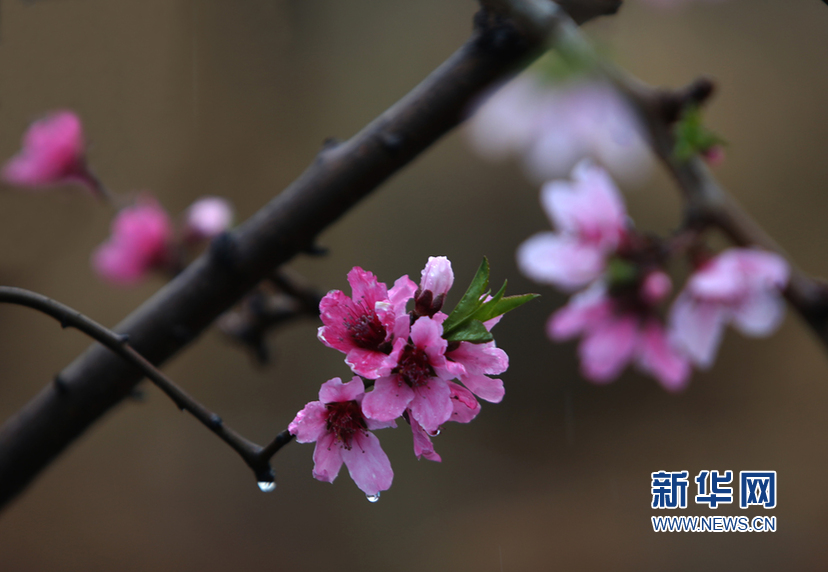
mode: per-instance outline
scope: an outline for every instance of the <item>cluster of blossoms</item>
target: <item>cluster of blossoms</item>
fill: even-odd
[[[673,285],[664,268],[673,253],[662,241],[639,234],[630,224],[622,197],[609,177],[601,168],[584,161],[573,170],[572,181],[552,181],[542,189],[542,205],[557,231],[534,235],[520,246],[517,255],[519,267],[529,278],[575,294],[568,304],[552,315],[547,326],[547,335],[556,342],[581,336],[579,351],[583,376],[598,383],[613,381],[630,362],[654,377],[671,391],[685,387],[693,365],[707,369],[713,362],[725,325],[731,324],[748,336],[767,336],[778,327],[785,313],[781,293],[788,281],[789,268],[785,260],[776,254],[748,248],[731,248],[715,256],[695,256],[693,272],[669,309],[666,327],[659,310],[669,297]]]
[[[447,294],[454,280],[451,264],[445,257],[431,257],[423,271],[419,286],[404,275],[389,289],[371,273],[355,266],[347,276],[353,293],[350,297],[338,290],[329,292],[319,304],[323,326],[319,328],[318,337],[324,344],[346,354],[345,361],[356,377],[344,384],[338,377],[327,381],[319,391],[319,401],[309,402],[288,427],[300,443],[316,442],[313,476],[332,483],[344,462],[357,486],[373,500],[390,487],[393,475],[389,461],[371,430],[396,426],[396,419],[403,418],[411,426],[415,455],[440,462],[431,440],[446,422],[468,423],[481,411],[477,398],[497,404],[505,394],[502,381],[491,376],[502,374],[508,368],[508,356],[495,344],[490,331],[504,313],[531,299],[534,295],[503,297],[503,289],[492,297],[488,295],[488,264],[484,263],[462,300],[449,316],[441,311]],[[366,392],[363,378],[374,387]],[[413,299],[413,309],[406,308]]]
[[[232,222],[233,210],[227,200],[217,197],[203,197],[189,207],[177,229],[168,214],[149,193],[142,193],[134,203],[120,210],[112,222],[110,238],[92,254],[92,267],[101,278],[113,284],[124,285],[136,284],[154,270],[176,271],[188,249],[194,248],[227,230]],[[96,197],[112,199],[99,180],[88,168],[85,153],[85,141],[81,121],[75,113],[63,110],[51,113],[30,125],[23,138],[21,151],[7,162],[2,170],[2,179],[9,184],[23,188],[36,189],[69,184],[79,184],[88,188]]]

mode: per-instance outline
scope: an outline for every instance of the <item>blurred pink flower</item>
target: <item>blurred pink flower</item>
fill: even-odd
[[[572,173],[573,181],[552,181],[543,186],[541,197],[542,205],[557,231],[540,233],[525,241],[519,248],[517,253],[518,265],[524,274],[535,281],[554,285],[566,291],[571,291],[582,287],[600,277],[606,268],[608,259],[618,248],[627,235],[627,216],[622,197],[612,181],[603,169],[587,162],[580,162]]]
[[[86,167],[84,155],[85,147],[81,121],[75,113],[70,111],[56,111],[32,123],[23,137],[21,151],[7,162],[2,171],[2,179],[10,184],[25,187],[36,188],[76,182],[86,185],[94,191],[98,190]]]
[[[348,281],[352,289],[352,298],[335,289],[328,293],[320,303],[320,316],[324,325],[318,329],[318,338],[326,345],[346,354],[346,362],[355,374],[371,379],[387,375],[391,367],[386,363],[395,339],[401,335],[407,341],[410,318],[405,309],[406,304],[413,296],[417,287],[407,276],[400,277],[389,292],[384,283],[379,283],[374,275],[355,266],[348,274]],[[395,328],[401,331],[395,335]]]
[[[370,498],[391,487],[393,472],[388,458],[375,435],[369,431],[394,426],[393,422],[385,423],[366,418],[363,414],[360,406],[365,395],[363,380],[356,376],[349,382],[343,384],[339,378],[333,378],[322,385],[319,392],[319,401],[310,402],[297,415],[288,428],[299,443],[315,442],[313,476],[320,481],[334,482],[344,462],[354,483]]]
[[[731,248],[721,253],[697,269],[688,280],[686,286],[674,302],[670,315],[670,326],[671,338],[684,349],[698,366],[706,369],[712,365],[726,324],[731,323],[745,335],[759,337],[770,335],[778,328],[784,316],[785,304],[781,294],[788,282],[790,270],[786,261],[780,255],[755,249]]]
[[[233,209],[228,200],[220,197],[209,196],[198,199],[186,211],[183,224],[182,233],[185,240],[196,241],[210,240],[230,228],[233,217]]]
[[[667,389],[673,391],[682,389],[689,379],[690,367],[688,359],[673,346],[659,320],[644,301],[641,294],[640,304],[626,303],[609,295],[604,282],[597,282],[588,289],[573,296],[568,304],[553,314],[547,325],[547,333],[552,340],[560,341],[582,336],[579,348],[582,372],[585,377],[598,383],[613,381],[631,361],[643,371],[653,376]]]
[[[373,390],[367,394],[363,404],[363,411],[367,417],[380,421],[389,421],[401,416],[407,408],[411,415],[428,433],[435,433],[441,424],[447,421],[453,413],[452,394],[447,382],[463,372],[462,366],[447,361],[444,355],[448,344],[442,337],[442,326],[440,321],[421,316],[410,328],[410,339],[407,331],[401,332],[394,342],[393,350],[387,358],[387,370],[391,373],[376,380]]]
[[[472,146],[483,156],[494,160],[516,155],[522,159],[529,175],[538,182],[565,176],[581,160],[589,157],[626,182],[638,183],[648,175],[652,165],[652,159],[636,116],[627,104],[607,82],[593,79],[579,79],[551,86],[532,73],[525,73],[515,78],[495,92],[478,108],[469,123],[468,133]]]
[[[92,264],[95,271],[105,280],[118,285],[131,285],[143,279],[149,271],[163,266],[170,261],[170,244],[173,234],[172,224],[165,210],[151,197],[144,195],[139,200],[137,204],[123,209],[116,216],[111,225],[111,235],[108,241],[97,248],[92,255]]]

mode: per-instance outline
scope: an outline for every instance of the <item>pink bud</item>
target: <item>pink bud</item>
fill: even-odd
[[[665,299],[670,293],[672,286],[669,276],[663,272],[659,271],[655,271],[648,274],[641,285],[640,294],[642,299],[647,303],[651,305],[656,305]]]
[[[219,197],[204,197],[193,203],[186,212],[183,230],[185,239],[193,241],[210,240],[228,229],[232,223],[233,215],[233,208],[226,199]]]
[[[169,258],[169,243],[172,237],[172,225],[166,212],[152,197],[143,197],[137,204],[121,210],[113,221],[109,240],[97,248],[92,257],[93,268],[102,279],[118,285],[130,285],[136,283],[145,277],[148,272],[167,263]]]
[[[57,111],[33,123],[24,134],[21,151],[7,162],[2,171],[2,179],[10,184],[30,188],[38,188],[72,182],[81,182],[96,191],[96,186],[85,165],[83,131],[79,117],[72,111]]]
[[[430,257],[424,269],[422,270],[420,288],[422,292],[431,291],[434,299],[441,295],[445,295],[453,284],[454,277],[450,261],[444,256],[438,257]]]
[[[706,161],[712,166],[717,166],[723,163],[725,156],[724,148],[720,145],[714,145],[709,148],[703,152],[703,156]]]

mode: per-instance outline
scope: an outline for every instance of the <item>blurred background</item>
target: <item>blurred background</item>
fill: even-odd
[[[326,258],[297,258],[291,265],[323,289],[346,289],[346,271],[358,264],[390,283],[404,273],[415,279],[429,255],[449,255],[457,277],[452,306],[484,255],[490,257],[493,283],[508,278],[511,292],[539,291],[544,297],[505,319],[495,333],[511,360],[503,403],[486,405],[473,424],[448,426],[434,443],[444,462],[416,461],[407,427],[378,434],[395,470],[394,485],[371,505],[343,471],[333,486],[311,478],[313,445],[291,444],[274,459],[279,488],[265,495],[232,451],[150,385],[142,402],[124,402],[85,434],[0,516],[0,570],[18,571],[344,570],[817,570],[828,566],[828,487],[823,486],[828,465],[828,357],[795,314],[768,340],[749,340],[729,331],[713,371],[695,374],[687,390],[675,396],[633,370],[611,385],[598,387],[580,378],[574,343],[554,345],[543,336],[544,321],[565,297],[521,277],[514,263],[515,247],[549,225],[538,204],[538,187],[525,178],[518,163],[487,164],[471,151],[462,129],[445,138],[330,228],[319,241],[332,249]],[[327,136],[346,138],[402,96],[467,39],[476,5],[472,0],[236,0],[4,0],[0,6],[0,159],[14,155],[27,123],[50,109],[72,108],[85,120],[91,165],[110,188],[121,193],[149,189],[174,214],[205,193],[230,197],[243,221],[303,171]],[[668,9],[628,0],[618,16],[585,27],[617,62],[649,83],[678,86],[703,73],[717,78],[721,88],[707,112],[708,124],[728,140],[727,158],[715,174],[807,272],[826,276],[828,150],[828,7],[818,0],[694,2]],[[101,284],[89,268],[89,252],[106,238],[112,213],[77,189],[24,193],[0,188],[0,282],[45,293],[113,326],[163,284],[159,277],[131,290]],[[309,319],[270,336],[274,363],[264,369],[213,329],[166,366],[169,375],[241,433],[262,444],[285,427],[328,378],[350,375],[341,355],[316,341],[317,321]],[[776,515],[777,533],[653,533],[649,473],[659,470],[777,470],[779,503],[773,511],[729,505],[714,511],[693,504],[679,515]],[[26,308],[2,307],[0,311],[0,419],[12,415],[90,342]],[[640,228],[666,232],[679,221],[678,192],[658,168],[646,183],[627,193],[628,209]]]

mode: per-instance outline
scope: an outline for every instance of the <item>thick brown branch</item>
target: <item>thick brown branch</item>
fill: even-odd
[[[463,120],[470,103],[485,89],[541,53],[546,43],[544,33],[554,34],[558,20],[543,20],[536,29],[543,33],[527,32],[528,19],[516,25],[509,12],[493,15],[484,8],[471,39],[409,94],[347,142],[326,148],[298,179],[239,228],[213,242],[213,247],[115,328],[129,335],[131,345],[153,364],[160,364],[179,351],[274,269],[298,253],[311,248],[317,235],[375,188]],[[131,392],[143,375],[98,344],[93,346],[59,374],[66,391],[60,392],[51,383],[0,428],[0,506],[8,502],[84,430]],[[570,7],[607,5],[591,0],[569,0]],[[518,7],[520,0],[511,0],[507,4]],[[591,12],[578,17],[598,15]]]
[[[125,361],[131,364],[167,395],[180,410],[190,412],[195,418],[237,452],[253,471],[255,476],[259,482],[273,482],[274,477],[269,461],[282,445],[290,440],[290,434],[285,432],[279,434],[273,443],[264,448],[246,439],[224,424],[221,418],[193,398],[130,346],[128,336],[115,333],[75,310],[47,297],[24,289],[0,286],[0,302],[24,306],[34,309],[50,316],[59,321],[63,328],[72,327],[84,333],[106,347]],[[59,375],[54,381],[57,391],[65,395],[69,393],[69,388]]]

